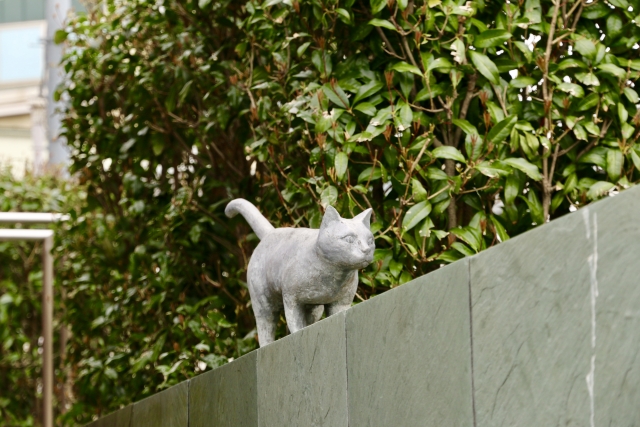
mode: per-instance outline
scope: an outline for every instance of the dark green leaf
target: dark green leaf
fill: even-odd
[[[577,59],[571,58],[567,58],[569,59],[565,59],[558,65],[558,70],[562,70],[570,68],[579,68],[583,69],[587,68],[586,64],[584,62]]]
[[[585,111],[597,105],[599,101],[599,94],[597,93],[591,93],[591,94],[584,98],[580,103],[578,107],[578,111]]]
[[[432,155],[437,158],[454,160],[466,164],[466,160],[460,151],[454,147],[448,146],[441,146],[436,148],[432,151]]]
[[[621,151],[616,149],[610,149],[607,153],[607,174],[610,180],[616,183],[620,177],[622,173],[624,161],[624,157]]]
[[[518,119],[518,115],[513,115],[506,118],[493,127],[490,131],[487,137],[487,142],[489,143],[498,144],[504,141],[511,132],[516,123]]]
[[[626,71],[623,69],[615,65],[610,63],[605,63],[607,64],[602,64],[598,65],[598,68],[602,71],[609,74],[613,75],[618,78],[622,78],[626,77]]]
[[[616,186],[614,184],[609,182],[603,181],[599,181],[590,186],[586,196],[593,200],[603,196]]]
[[[387,4],[386,0],[370,0],[371,9],[373,14],[376,14],[384,9],[387,5]]]
[[[529,86],[535,85],[537,82],[536,80],[530,77],[525,76],[521,76],[511,80],[509,83],[510,86],[517,88],[525,88]]]
[[[596,54],[596,48],[595,43],[588,39],[582,39],[575,42],[574,49],[582,55],[589,59],[593,59]]]
[[[635,104],[639,103],[640,102],[640,98],[635,90],[629,87],[625,87],[623,90],[624,95],[626,96],[629,101]]]
[[[358,181],[359,183],[363,182],[372,181],[379,179],[382,177],[382,172],[381,168],[375,168],[369,167],[364,170],[360,173],[358,177]]]
[[[415,102],[425,101],[437,97],[445,92],[445,86],[441,84],[437,84],[435,85],[431,85],[431,87],[425,87],[416,95]]]
[[[512,37],[512,34],[505,30],[501,29],[489,29],[476,36],[474,40],[474,46],[481,48],[487,48],[501,45]]]
[[[560,84],[556,87],[564,92],[568,93],[572,96],[577,97],[575,98],[580,98],[584,97],[584,91],[581,86],[571,83],[564,82]]]
[[[468,51],[471,60],[478,71],[486,78],[491,82],[495,84],[499,84],[499,74],[498,70],[496,66],[487,56],[482,54],[475,51]]]
[[[404,231],[408,231],[420,223],[423,219],[427,217],[431,211],[431,206],[429,202],[425,200],[416,204],[409,209],[404,216],[402,224]]]
[[[368,97],[376,93],[381,90],[385,86],[381,81],[372,80],[368,83],[360,87],[357,92],[354,101],[355,104],[360,100]]]
[[[466,120],[460,119],[454,119],[453,118],[452,123],[461,129],[466,133],[464,134],[473,134],[477,135],[479,134],[475,126],[474,126]]]
[[[375,116],[377,110],[375,106],[369,103],[365,102],[355,105],[354,109],[360,111],[365,114],[369,116]]]
[[[370,20],[368,24],[374,26],[386,28],[390,30],[397,31],[395,27],[390,21],[382,19],[378,19],[376,18],[371,20]]]
[[[342,8],[339,8],[335,10],[341,20],[342,21],[346,24],[350,24],[351,22],[351,17],[348,11]]]
[[[413,65],[411,65],[403,61],[402,61],[393,65],[390,69],[393,70],[401,72],[409,72],[417,75],[422,76],[422,73],[419,68]]]
[[[345,176],[348,168],[348,156],[345,152],[340,152],[336,154],[335,161],[335,165],[336,175],[338,180],[342,180]]]
[[[532,179],[538,181],[542,180],[542,175],[537,167],[526,160],[522,158],[510,158],[503,160],[503,162],[523,172],[527,175]]]

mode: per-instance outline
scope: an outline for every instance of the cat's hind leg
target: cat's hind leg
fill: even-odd
[[[328,317],[334,314],[341,312],[350,308],[351,306],[351,301],[347,302],[340,302],[329,304],[326,307],[326,313],[327,317]]]
[[[324,305],[306,305],[305,311],[306,313],[306,325],[310,325],[320,320],[323,314],[324,310]]]
[[[296,332],[302,329],[307,326],[306,319],[306,315],[305,304],[301,304],[293,298],[287,298],[286,295],[283,299],[284,305],[285,316],[289,330],[292,333]]]

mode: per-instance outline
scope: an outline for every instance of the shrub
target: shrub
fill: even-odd
[[[109,0],[103,10],[75,18],[58,38],[67,40],[68,48],[64,63],[70,79],[59,93],[69,99],[63,126],[73,151],[73,170],[87,183],[87,207],[72,226],[69,244],[82,262],[67,279],[74,332],[72,361],[81,367],[76,384],[78,403],[72,416],[80,422],[88,413],[112,410],[256,347],[254,325],[244,281],[247,261],[257,240],[242,220],[226,220],[222,208],[231,197],[244,197],[256,203],[275,225],[318,227],[324,207],[333,204],[345,217],[372,206],[377,247],[374,263],[362,273],[358,296],[361,301],[461,257],[468,256],[637,182],[640,163],[637,126],[638,28],[633,22],[639,1],[617,0],[595,2],[534,0],[514,2],[429,0],[309,1]]]

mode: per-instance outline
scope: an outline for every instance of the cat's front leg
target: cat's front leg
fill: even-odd
[[[285,316],[289,330],[292,333],[296,332],[302,329],[307,326],[305,317],[306,315],[305,304],[300,303],[293,298],[285,296],[283,299],[284,306]]]
[[[335,302],[325,305],[325,310],[327,318],[328,317],[334,314],[341,312],[350,308],[352,304],[355,294],[357,290],[358,280],[358,276],[357,272],[356,272],[350,284],[344,288],[343,292]]]

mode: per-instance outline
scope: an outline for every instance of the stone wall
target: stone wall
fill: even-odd
[[[501,244],[474,257],[463,259],[293,334],[222,367],[203,374],[92,423],[90,427],[283,427],[288,426],[375,427],[616,426],[640,426],[640,186],[585,208]]]

